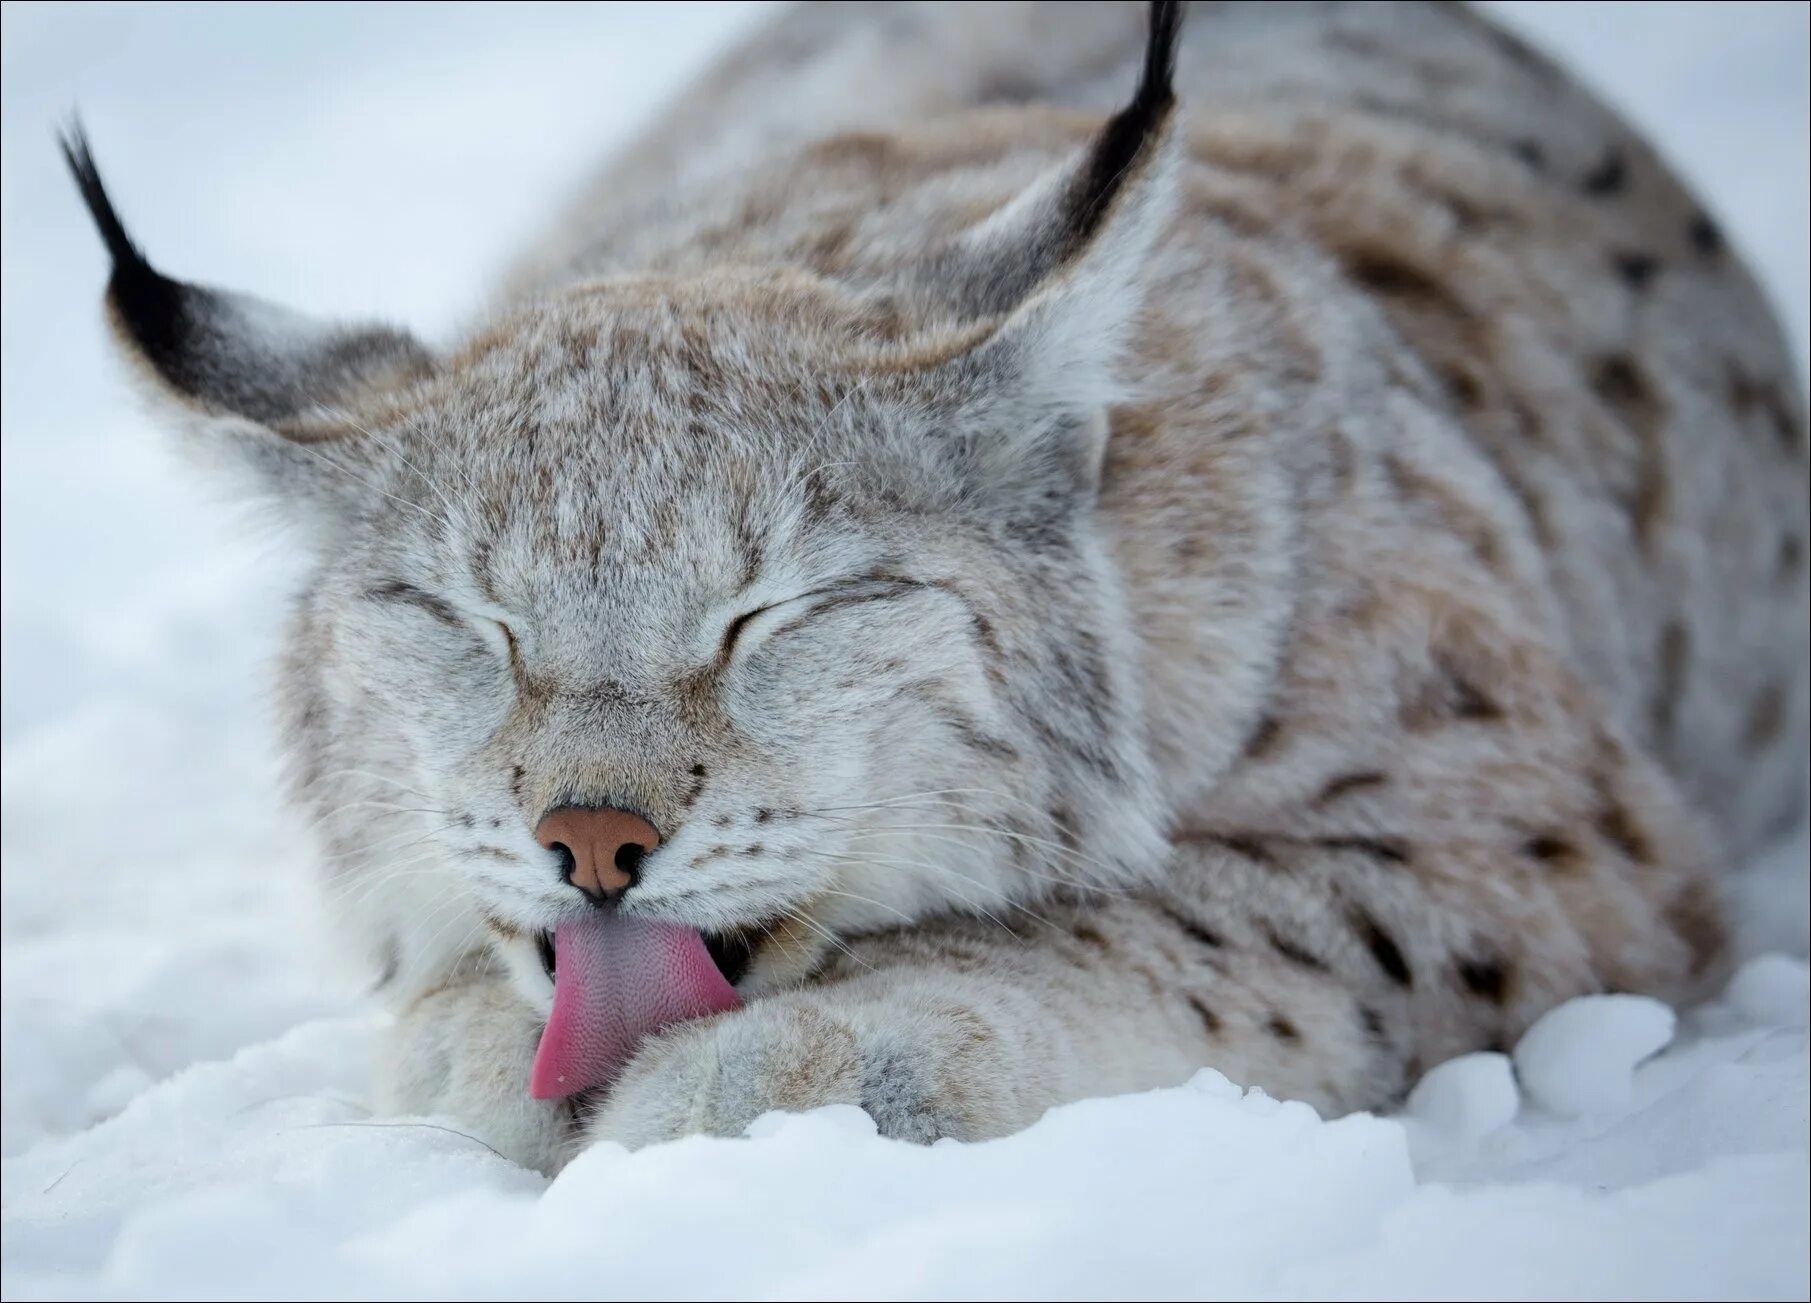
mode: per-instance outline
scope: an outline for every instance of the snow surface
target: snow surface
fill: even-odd
[[[1808,844],[1802,836],[1739,878],[1749,962],[1720,1001],[1672,1016],[1649,1001],[1578,1001],[1540,1024],[1514,1055],[1470,1055],[1429,1072],[1401,1118],[1323,1119],[1203,1073],[1186,1087],[1066,1107],[1006,1141],[919,1149],[881,1140],[852,1108],[760,1122],[754,1139],[589,1152],[551,1184],[433,1121],[374,1118],[362,1102],[377,1019],[318,962],[297,827],[277,805],[262,682],[293,557],[186,476],[128,401],[97,324],[103,260],[50,145],[49,128],[79,103],[110,182],[136,232],[164,267],[313,311],[398,317],[440,338],[483,299],[485,280],[596,156],[759,13],[743,6],[8,6],[0,19],[0,642],[0,1149],[0,1292],[9,1298],[231,1296],[1265,1297],[1808,1296]],[[1803,5],[1496,5],[1575,64],[1659,138],[1762,272],[1803,355],[1811,316],[1807,231],[1807,10]]]

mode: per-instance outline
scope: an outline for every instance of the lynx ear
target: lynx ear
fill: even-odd
[[[248,461],[267,489],[286,497],[323,477],[321,452],[305,445],[346,438],[351,428],[338,413],[377,392],[399,387],[430,373],[433,364],[428,352],[407,333],[381,326],[345,326],[319,322],[257,298],[173,280],[154,269],[129,237],[106,192],[79,125],[61,140],[64,155],[113,262],[106,298],[108,320],[120,345],[145,379],[155,399],[170,406],[198,435],[202,453]],[[338,474],[334,492],[343,491],[346,475]]]
[[[1029,451],[1070,465],[1086,479],[1097,471],[1104,440],[1102,410],[1120,396],[1117,365],[1123,345],[1142,303],[1145,259],[1173,209],[1179,159],[1172,78],[1183,7],[1173,0],[1153,4],[1141,78],[1132,100],[1106,123],[1087,148],[932,259],[929,270],[939,294],[975,325],[976,344],[938,369],[975,396],[975,417],[993,428],[991,439],[980,439],[976,451],[983,461],[1013,465]]]

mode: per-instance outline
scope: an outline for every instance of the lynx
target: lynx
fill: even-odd
[[[328,325],[156,272],[125,232],[78,133],[68,157],[114,262],[106,312],[125,356],[193,450],[297,527],[314,562],[290,624],[280,678],[295,799],[314,822],[334,925],[395,1015],[379,1084],[387,1108],[450,1115],[520,1161],[552,1171],[585,1143],[739,1133],[762,1112],[856,1103],[891,1137],[987,1139],[1078,1097],[1176,1084],[1203,1066],[1329,1112],[1386,1107],[1441,1058],[1506,1043],[1559,1000],[1610,989],[1685,1001],[1719,979],[1728,958],[1720,872],[1799,816],[1807,775],[1807,440],[1802,398],[1768,306],[1715,223],[1649,148],[1548,60],[1461,6],[1203,4],[1184,32],[1177,4],[815,5],[788,11],[679,98],[522,263],[496,311],[449,352],[387,327]]]

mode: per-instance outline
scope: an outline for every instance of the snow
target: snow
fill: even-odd
[[[1580,997],[1546,1013],[1527,1030],[1515,1048],[1513,1058],[1517,1076],[1532,1100],[1554,1114],[1573,1117],[1612,1112],[1625,1105],[1632,1096],[1634,1067],[1672,1042],[1676,1025],[1675,1012],[1655,999],[1636,995],[1612,994]]]
[[[1582,1124],[1520,1101],[1502,1055],[1470,1055],[1428,1075],[1405,1122],[1364,1115],[1323,1122],[1308,1106],[1241,1090],[1210,1069],[1177,1088],[1063,1107],[1019,1135],[988,1144],[917,1147],[878,1138],[867,1115],[849,1106],[758,1120],[748,1141],[693,1139],[632,1154],[610,1144],[586,1152],[549,1184],[453,1132],[365,1115],[359,1069],[380,1020],[353,1014],[311,1022],[222,1062],[199,1064],[147,1091],[109,1121],[6,1164],[7,1296],[548,1297],[1261,1297],[1802,1296],[1808,1286],[1805,1033],[1753,1021],[1730,1001],[1687,1013],[1680,1047],[1633,1069],[1633,1099]],[[1804,962],[1775,957],[1758,980],[1782,989],[1805,983]],[[1582,1004],[1581,1035],[1613,1030],[1629,1010]],[[1436,1114],[1466,1123],[1429,1136],[1418,1128]]]
[[[1476,1052],[1455,1057],[1428,1070],[1411,1091],[1406,1103],[1406,1113],[1413,1123],[1431,1130],[1433,1139],[1423,1141],[1424,1146],[1447,1140],[1468,1145],[1512,1122],[1519,1108],[1520,1097],[1511,1058],[1498,1052]]]
[[[1769,954],[1752,960],[1738,972],[1729,987],[1728,999],[1742,1015],[1755,1022],[1804,1029],[1811,1020],[1811,981],[1805,965],[1783,955]]]
[[[485,280],[598,152],[657,110],[659,99],[759,13],[732,6],[8,6],[0,19],[0,448],[0,738],[0,1292],[7,1297],[379,1296],[1116,1297],[1805,1297],[1809,1292],[1807,840],[1801,835],[1738,879],[1746,963],[1721,999],[1676,1014],[1630,996],[1566,1006],[1506,1057],[1475,1054],[1431,1070],[1401,1117],[1325,1120],[1204,1073],[1176,1089],[1073,1105],[998,1143],[915,1148],[886,1141],[852,1108],[761,1120],[752,1139],[589,1151],[552,1182],[503,1162],[446,1120],[375,1118],[364,1105],[371,1048],[383,1025],[316,954],[300,831],[277,804],[263,678],[294,561],[282,540],[207,496],[134,410],[97,322],[102,257],[50,145],[50,128],[78,103],[117,198],[150,252],[171,270],[317,312],[393,315],[443,339],[489,288]],[[1575,61],[1705,188],[1721,222],[1760,268],[1804,356],[1811,306],[1807,267],[1807,12],[1803,6],[1497,6]]]

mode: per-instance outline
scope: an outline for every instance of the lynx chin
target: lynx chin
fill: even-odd
[[[738,1133],[763,1111],[857,1103],[896,1138],[994,1137],[1076,1097],[1176,1084],[1202,1065],[1330,1112],[1388,1106],[1439,1059],[1507,1042],[1555,1002],[1597,990],[1691,999],[1727,962],[1719,873],[1797,817],[1808,786],[1807,439],[1803,400],[1768,306],[1713,219],[1648,146],[1550,62],[1463,6],[1204,4],[1184,29],[1178,4],[923,4],[792,8],[687,89],[525,258],[493,314],[446,352],[388,326],[321,323],[156,271],[121,225],[79,130],[65,151],[114,264],[105,309],[121,350],[189,448],[295,527],[313,562],[293,609],[280,674],[293,797],[312,821],[334,926],[396,1016],[378,1083],[385,1108],[448,1115],[519,1161],[552,1171],[585,1143]]]

